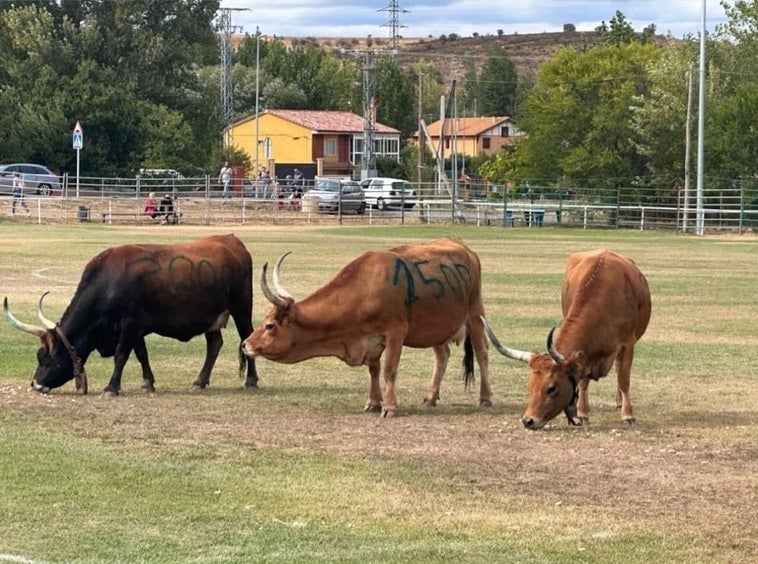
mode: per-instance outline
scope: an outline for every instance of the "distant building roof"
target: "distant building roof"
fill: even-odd
[[[455,122],[455,132],[457,136],[466,137],[475,137],[494,127],[500,126],[505,123],[511,123],[514,121],[508,116],[500,116],[496,117],[478,117],[456,118],[449,118],[445,120],[445,132],[449,135],[453,130],[453,125]],[[426,126],[431,136],[439,136],[440,132],[440,120]],[[416,136],[419,136],[417,131]]]
[[[286,109],[270,109],[261,113],[261,116],[268,114],[289,121],[318,133],[348,133],[353,134],[363,132],[364,128],[364,121],[362,117],[351,112],[343,111],[290,110]],[[374,132],[382,134],[401,134],[399,130],[374,121]],[[242,122],[255,119],[254,115],[242,120],[238,124]]]

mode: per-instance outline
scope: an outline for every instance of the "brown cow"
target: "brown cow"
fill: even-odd
[[[563,410],[570,424],[581,425],[589,421],[589,408],[587,392],[590,379],[597,380],[608,373],[615,361],[618,383],[616,399],[623,421],[630,425],[635,422],[629,396],[630,376],[635,344],[646,330],[651,314],[651,297],[646,279],[632,260],[608,250],[572,253],[566,264],[566,277],[562,290],[562,306],[564,322],[553,344],[553,329],[548,334],[547,342],[548,354],[542,354],[519,351],[503,346],[483,318],[486,331],[497,350],[506,356],[530,364],[530,373],[528,383],[529,403],[521,422],[529,429],[539,429]]]
[[[244,343],[244,352],[252,357],[260,356],[276,362],[295,363],[316,357],[335,356],[351,366],[368,365],[371,383],[365,411],[381,411],[381,417],[393,417],[397,408],[395,384],[402,347],[433,348],[435,356],[433,375],[424,399],[425,404],[434,406],[439,396],[440,385],[450,354],[449,342],[464,342],[464,376],[467,384],[474,378],[473,355],[479,365],[481,379],[479,405],[491,406],[491,391],[489,382],[487,342],[480,319],[484,312],[481,295],[481,268],[478,256],[459,239],[443,238],[427,242],[364,253],[342,268],[333,280],[301,301],[297,301],[279,284],[279,270],[286,253],[278,259],[273,271],[274,292],[269,287],[266,274],[267,264],[262,268],[261,285],[264,295],[274,305],[263,322]],[[383,376],[385,384],[385,400],[383,406],[379,380],[382,353],[385,353]]]

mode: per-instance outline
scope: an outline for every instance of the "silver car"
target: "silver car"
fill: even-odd
[[[364,213],[366,205],[363,190],[358,182],[351,180],[336,178],[321,178],[316,180],[314,187],[306,192],[302,198],[302,209],[327,213],[341,212],[339,213],[354,212],[360,215]]]
[[[59,177],[49,169],[43,165],[23,163],[16,163],[12,164],[4,164],[0,165],[0,191],[10,193],[12,190],[13,173],[20,172],[24,181],[25,191],[28,195],[34,193],[44,196],[48,196],[52,194],[54,190],[60,191],[61,186]]]

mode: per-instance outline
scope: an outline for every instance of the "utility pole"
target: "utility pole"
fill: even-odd
[[[391,49],[396,53],[398,48],[397,43],[400,28],[407,27],[400,24],[398,15],[408,13],[408,10],[402,9],[398,4],[398,0],[391,0],[390,5],[377,11],[389,13],[389,22],[386,24],[382,24],[382,27],[389,27],[390,31]]]
[[[231,11],[247,11],[247,8],[219,8],[218,28],[221,46],[220,47],[221,64],[220,73],[220,90],[222,113],[222,123],[225,134],[225,140],[227,147],[233,147],[233,135],[231,126],[233,121],[233,78],[231,38],[234,31],[241,31],[241,27],[232,25]]]
[[[376,165],[374,151],[375,113],[376,109],[375,98],[375,70],[374,63],[376,55],[389,54],[394,56],[395,52],[381,49],[363,49],[351,51],[358,58],[358,62],[362,75],[362,83],[363,89],[362,93],[363,119],[363,147],[361,153],[361,180],[371,177],[376,175]]]

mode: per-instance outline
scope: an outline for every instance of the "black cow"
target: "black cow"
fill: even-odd
[[[154,333],[185,342],[204,332],[207,344],[205,361],[193,385],[201,389],[208,385],[211,372],[223,343],[222,332],[231,314],[241,341],[252,333],[252,258],[242,242],[233,235],[223,235],[191,242],[166,245],[155,244],[125,245],[107,249],[91,260],[85,268],[73,299],[57,325],[46,318],[42,312],[43,294],[38,303],[38,314],[45,328],[19,322],[9,311],[7,296],[4,301],[5,314],[12,326],[41,338],[37,356],[38,364],[31,386],[44,394],[74,378],[77,390],[86,395],[87,382],[83,364],[95,349],[104,357],[114,357],[114,370],[104,393],[115,396],[120,392],[122,372],[132,349],[141,365],[143,376],[142,390],[154,391],[154,376],[149,363],[144,336]],[[246,374],[245,387],[257,387],[257,375],[254,359],[245,358],[240,345],[239,354],[240,377]]]

